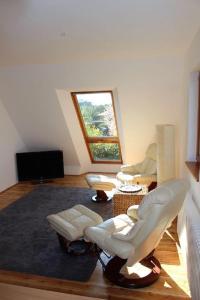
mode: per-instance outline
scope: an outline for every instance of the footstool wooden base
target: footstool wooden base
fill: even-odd
[[[93,244],[82,239],[74,241],[69,241],[65,238],[59,234],[57,233],[58,238],[59,242],[60,245],[63,251],[73,255],[75,255],[77,256],[86,254],[93,246]]]
[[[112,196],[108,197],[108,196],[105,192],[101,190],[97,190],[96,193],[97,194],[92,197],[92,201],[97,202],[106,202],[112,200]]]

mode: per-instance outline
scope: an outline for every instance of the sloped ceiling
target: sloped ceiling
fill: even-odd
[[[192,39],[200,26],[200,1],[196,0],[116,0],[22,0],[14,1],[10,0],[0,0],[0,65],[26,64],[39,63],[59,63],[74,59],[127,56],[139,57],[149,55],[158,55],[179,53],[184,53],[188,47]]]

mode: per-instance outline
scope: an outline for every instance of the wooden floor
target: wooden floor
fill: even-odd
[[[5,292],[5,287],[7,286],[10,290],[13,285],[28,287],[30,287],[30,291],[34,290],[33,288],[58,292],[59,292],[62,297],[64,293],[104,299],[119,299],[124,300],[128,299],[135,300],[150,300],[148,299],[161,300],[166,299],[168,300],[191,299],[189,291],[185,268],[181,257],[176,230],[176,223],[175,221],[171,228],[166,232],[157,249],[156,250],[155,255],[160,261],[162,265],[161,275],[158,281],[151,286],[146,288],[135,290],[131,290],[118,287],[111,284],[103,277],[102,273],[101,266],[98,264],[89,281],[85,283],[61,280],[38,276],[0,270],[0,291],[0,299],[16,299],[7,297],[1,298],[1,293]],[[10,204],[36,187],[36,186],[29,183],[20,183],[0,194],[0,209],[2,209]],[[83,176],[65,176],[65,178],[53,181],[51,184],[65,186],[87,187],[87,184]],[[65,299],[58,297],[59,293],[56,293],[55,299]],[[32,298],[27,296],[26,299],[40,299],[35,297]],[[27,288],[24,288],[24,293],[27,292]],[[43,299],[48,299],[48,295],[46,298],[40,298]],[[1,284],[1,283],[5,283],[10,285]],[[47,294],[51,292],[46,292]]]

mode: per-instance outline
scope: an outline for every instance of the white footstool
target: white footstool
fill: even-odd
[[[120,183],[117,179],[113,177],[109,177],[104,175],[92,174],[87,174],[85,178],[90,188],[96,190],[96,195],[92,197],[92,200],[97,202],[104,201],[108,201],[112,199],[112,196],[110,197],[109,198],[105,192],[106,191],[111,191],[119,185],[120,185]]]
[[[67,210],[62,211],[58,213],[47,216],[47,220],[48,220],[52,228],[56,231],[61,246],[65,251],[71,245],[73,241],[76,241],[83,237],[85,229],[90,226],[94,226],[103,222],[103,220],[101,216],[93,211],[82,205],[76,205],[71,208]],[[78,253],[81,254],[83,253]]]

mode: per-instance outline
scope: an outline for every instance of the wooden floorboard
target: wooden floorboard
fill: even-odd
[[[162,267],[161,275],[158,281],[149,287],[143,288],[144,289],[131,290],[118,287],[107,281],[103,276],[101,267],[99,262],[89,281],[85,283],[56,279],[33,275],[0,270],[0,282],[2,283],[11,284],[14,289],[14,285],[26,287],[26,294],[28,289],[31,293],[34,288],[48,291],[52,291],[60,293],[65,293],[74,295],[78,295],[103,299],[124,300],[147,300],[151,299],[158,300],[168,300],[191,299],[190,296],[185,266],[181,255],[176,228],[176,222],[173,222],[172,226],[164,235],[154,255],[160,260]],[[0,209],[4,208],[35,188],[37,186],[30,183],[20,183],[5,191],[0,194]],[[84,175],[79,176],[66,176],[62,179],[55,180],[48,184],[63,186],[84,187],[88,187]],[[5,285],[0,286],[0,296],[1,294],[1,288],[5,291]],[[59,298],[55,295],[55,299]]]

